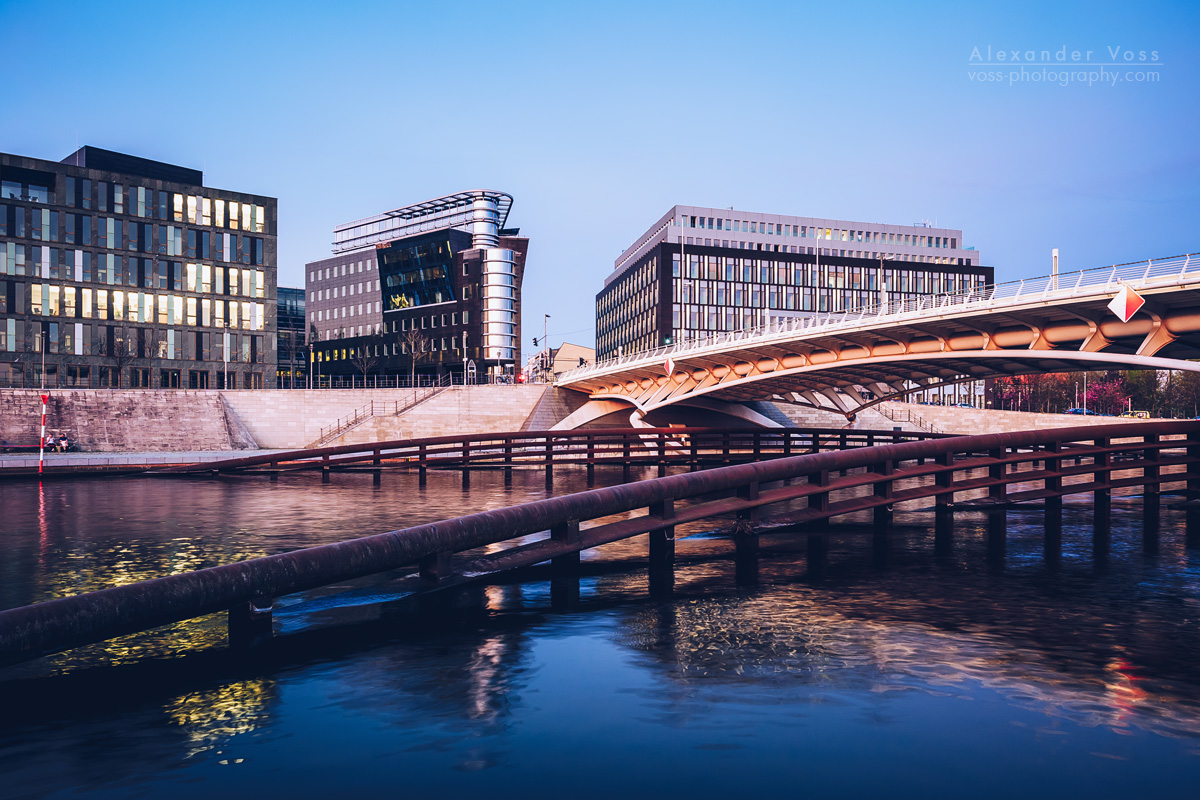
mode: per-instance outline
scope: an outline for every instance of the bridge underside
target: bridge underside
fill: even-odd
[[[865,322],[825,333],[821,329],[759,334],[739,340],[735,335],[716,346],[672,351],[673,370],[667,375],[666,359],[634,361],[573,376],[563,386],[588,393],[592,399],[629,403],[642,413],[701,397],[732,402],[767,400],[837,410],[852,420],[858,410],[917,391],[994,377],[1087,370],[1136,369],[1200,371],[1200,364],[1186,360],[1200,357],[1200,302],[1195,291],[1174,291],[1166,295],[1147,294],[1148,303],[1128,322],[1122,323],[1106,310],[1106,299],[1055,304],[1036,303],[1024,308],[935,316],[917,320]]]

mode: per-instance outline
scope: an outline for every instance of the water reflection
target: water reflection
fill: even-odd
[[[211,617],[0,671],[0,771],[31,798],[83,787],[96,794],[181,786],[207,767],[261,765],[263,781],[293,760],[322,755],[344,737],[362,752],[340,757],[364,775],[424,771],[432,782],[500,770],[532,777],[546,766],[532,756],[572,731],[581,752],[620,753],[631,728],[645,726],[664,742],[701,731],[724,730],[675,763],[702,773],[726,746],[769,751],[770,729],[799,725],[797,708],[868,708],[848,724],[857,737],[887,722],[891,699],[905,697],[909,708],[944,709],[940,703],[974,703],[981,727],[1030,725],[1030,736],[1058,736],[1083,754],[1119,752],[1111,736],[1179,740],[1200,753],[1200,549],[1186,547],[1182,515],[1164,509],[1156,548],[1147,548],[1137,501],[1116,497],[1107,528],[1096,530],[1089,506],[1070,502],[1049,549],[1040,509],[1008,511],[1002,531],[984,513],[962,514],[931,532],[932,514],[900,507],[884,549],[868,525],[837,524],[812,547],[807,532],[763,535],[756,560],[735,564],[733,541],[708,534],[713,524],[680,525],[670,594],[652,591],[644,536],[588,553],[577,586],[546,580],[481,587],[414,608],[394,603],[346,606],[341,591],[387,600],[393,574],[289,599],[284,635],[250,656],[225,650],[223,618]],[[465,495],[457,475],[431,473],[423,491],[408,476],[336,476],[328,487],[308,478],[267,481],[141,481],[48,483],[38,492],[0,485],[0,502],[12,523],[0,535],[10,557],[0,567],[0,597],[6,605],[382,530],[545,496],[542,474],[517,472],[508,487],[500,473],[475,475]],[[929,709],[930,719],[897,752],[951,747],[937,737],[940,718]],[[566,488],[583,488],[582,475],[565,470],[555,478]],[[583,688],[558,703],[552,698],[576,675]],[[605,691],[606,709],[589,705],[587,693]],[[577,717],[581,705],[608,722]],[[786,758],[763,774],[785,775]]]

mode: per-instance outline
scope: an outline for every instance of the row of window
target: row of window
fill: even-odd
[[[883,267],[821,263],[815,264],[767,259],[685,254],[686,268],[682,270],[677,253],[672,260],[672,276],[677,277],[787,285],[804,285],[828,288],[860,288],[875,289],[879,283],[892,290],[935,293],[963,291],[982,287],[986,281],[984,274],[953,271],[903,268],[890,265]]]
[[[15,272],[4,268],[11,264],[3,256],[4,250],[0,247],[0,275],[40,277],[44,279],[131,286],[143,288],[218,294],[266,298],[266,275],[264,271],[209,265],[124,257],[109,253],[94,253],[76,250],[55,251],[46,247],[47,253],[36,252],[34,261],[17,264]]]
[[[969,266],[972,262],[970,258],[925,255],[885,253],[876,251],[867,251],[830,248],[817,248],[801,246],[775,245],[741,241],[701,238],[686,237],[686,245],[707,246],[768,252],[779,252],[809,255],[819,254],[821,256],[878,259],[917,263]]]
[[[0,313],[63,317],[77,319],[93,319],[254,330],[265,330],[265,304],[257,302],[188,297],[173,295],[86,288],[45,284],[15,284],[11,282],[0,282]],[[28,303],[22,302],[27,292]]]
[[[657,305],[659,289],[658,278],[658,258],[651,255],[624,275],[597,299],[597,341],[598,351],[606,355],[614,353],[619,344],[631,352],[657,346],[657,316],[653,310]]]
[[[308,296],[309,301],[314,303],[319,301],[363,294],[372,290],[372,282],[368,281],[331,287],[309,291]],[[381,285],[377,278],[374,282],[374,291],[379,291]]]
[[[427,339],[410,347],[409,343],[404,341],[366,344],[355,347],[335,347],[315,351],[314,357],[317,362],[330,362],[401,355],[408,355],[411,348],[419,356],[427,353],[466,352],[468,348],[468,334],[464,332],[456,336]]]
[[[78,322],[45,322],[0,318],[0,352],[18,352],[41,353],[44,347],[46,354],[89,355],[120,360],[149,359],[258,363],[265,361],[264,336],[223,332],[182,331],[171,328],[134,328]]]
[[[804,238],[809,238],[848,242],[862,242],[920,247],[958,249],[958,238],[915,234],[900,234],[892,232],[835,228],[794,224],[696,216],[681,217],[681,223],[683,227]]]
[[[375,261],[372,257],[354,262],[347,262],[340,265],[328,266],[309,271],[309,284],[338,277],[344,277],[352,274],[372,271],[375,265]]]
[[[260,237],[199,230],[176,226],[64,213],[60,224],[60,213],[49,209],[27,209],[0,205],[0,235],[42,241],[100,247],[172,256],[181,256],[257,265],[265,263],[264,240]],[[18,248],[24,245],[9,242]]]
[[[150,388],[203,390],[214,386],[218,389],[235,388],[263,389],[263,372],[257,372],[240,372],[217,369],[214,380],[209,370],[187,369],[185,386],[180,382],[185,379],[182,370],[174,368],[131,367],[127,371],[113,366],[94,366],[86,364],[46,364],[44,380],[40,363],[31,364],[29,385],[65,388]],[[24,365],[0,362],[0,385],[20,385],[24,383]]]

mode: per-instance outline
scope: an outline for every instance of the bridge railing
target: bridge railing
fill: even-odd
[[[736,515],[741,523],[734,530],[753,531],[762,510],[782,507],[781,521],[795,525],[818,523],[839,515],[872,511],[876,530],[886,530],[895,503],[933,499],[939,511],[950,508],[959,493],[985,491],[995,504],[1029,500],[1045,500],[1048,532],[1061,517],[1061,497],[1091,492],[1098,515],[1107,513],[1113,489],[1142,486],[1144,513],[1157,514],[1162,486],[1183,483],[1191,493],[1200,493],[1200,421],[1103,426],[944,438],[823,452],[681,474],[566,495],[365,537],[283,553],[0,611],[0,665],[11,663],[228,609],[231,629],[249,607],[268,608],[274,598],[405,567],[419,569],[409,580],[413,593],[486,580],[500,572],[550,561],[566,572],[578,565],[578,552],[629,537],[650,534],[651,566],[668,567],[673,557],[675,527],[680,524]],[[511,546],[488,554],[479,550],[504,542]],[[548,535],[530,543],[523,538],[540,532]],[[795,501],[807,501],[807,508],[795,510]]]
[[[684,355],[700,350],[804,332],[833,332],[837,329],[902,318],[911,314],[993,307],[1024,302],[1076,296],[1087,293],[1112,291],[1124,283],[1139,287],[1154,283],[1200,278],[1200,254],[1194,253],[1025,279],[960,291],[873,303],[837,312],[819,312],[800,317],[780,318],[761,326],[688,339],[665,346],[600,360],[591,365],[567,370],[557,380],[561,384],[626,365],[662,362],[669,355]]]
[[[153,469],[154,474],[227,473],[257,470],[282,471],[387,466],[409,467],[418,469],[580,465],[592,467],[607,463],[634,465],[729,462],[902,442],[938,436],[924,431],[882,431],[835,428],[623,428],[564,431],[528,431],[435,437],[354,444],[281,452]]]

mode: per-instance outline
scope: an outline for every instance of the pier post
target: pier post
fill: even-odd
[[[1002,448],[989,451],[989,456],[994,462],[988,466],[989,478],[996,482],[988,486],[988,496],[994,500],[1005,500],[1007,493],[1007,485],[1003,482],[1007,474],[1007,464],[1003,461],[1006,451]]]
[[[1060,493],[1062,489],[1062,459],[1061,454],[1062,446],[1060,441],[1047,444],[1045,449],[1046,455],[1044,461],[1046,476],[1044,483],[1044,490],[1055,494],[1048,494],[1044,501],[1044,519],[1047,529],[1056,525],[1061,529],[1062,517],[1062,498]]]
[[[673,566],[675,551],[675,529],[673,525],[649,533],[649,547],[650,567],[652,571],[668,569]],[[674,519],[674,499],[669,498],[650,506],[649,510],[650,516],[665,521]]]
[[[875,481],[873,489],[874,497],[888,501],[886,505],[877,505],[873,510],[873,521],[876,534],[880,534],[892,525],[893,511],[891,501],[894,495],[894,482],[889,478]],[[871,471],[877,475],[890,476],[894,474],[895,468],[895,462],[889,459],[871,466]]]
[[[814,533],[807,536],[806,548],[807,552],[806,557],[808,574],[815,577],[821,575],[825,570],[828,552],[828,538],[827,534]]]
[[[1111,511],[1111,454],[1106,452],[1096,454],[1093,458],[1093,480],[1096,486],[1094,493],[1094,512],[1096,517],[1109,516]],[[1111,439],[1107,438],[1094,439],[1095,447],[1107,449],[1111,444]]]
[[[736,533],[733,537],[735,545],[735,583],[740,586],[753,585],[758,582],[758,567],[759,535],[755,533]]]
[[[419,445],[418,458],[419,486],[425,487],[427,479],[427,445],[423,443]]]
[[[818,512],[823,516],[808,523],[809,528],[815,530],[822,530],[828,527],[828,519],[826,515],[829,510],[829,491],[824,491],[808,495],[808,507]],[[821,470],[808,475],[808,484],[826,488],[830,482],[829,470]]]
[[[943,557],[951,555],[953,548],[953,537],[954,517],[951,507],[938,505],[935,510],[935,529],[934,548],[935,556]]]
[[[1187,500],[1194,501],[1200,497],[1200,433],[1188,433],[1186,441],[1186,455],[1189,461],[1185,468],[1189,477],[1186,484],[1187,491],[1186,496]],[[1193,509],[1189,506],[1186,511],[1186,543],[1188,547],[1200,547],[1200,508]]]
[[[1002,566],[1005,558],[1006,548],[1007,522],[1007,511],[1003,508],[997,508],[987,511],[987,559],[990,566],[997,567]]]
[[[759,508],[756,506],[751,508],[745,509],[737,512],[737,518],[740,524],[739,527],[747,527],[752,528],[758,524],[759,518]],[[737,498],[747,501],[756,501],[759,497],[759,485],[757,481],[753,481],[737,489]]]
[[[588,434],[586,439],[587,443],[587,484],[589,487],[594,485],[595,481],[595,443],[593,434]]]
[[[580,540],[580,520],[569,520],[564,523],[551,527],[550,538],[554,541],[570,544],[578,544]],[[580,562],[580,551],[569,553],[551,558],[552,571],[558,575],[578,573]]]
[[[228,638],[230,646],[241,648],[253,647],[270,640],[273,635],[273,602],[271,598],[260,597],[230,608],[228,612]]]
[[[452,554],[448,552],[439,552],[422,557],[419,562],[419,575],[422,580],[431,583],[436,583],[447,578],[453,573]]]

